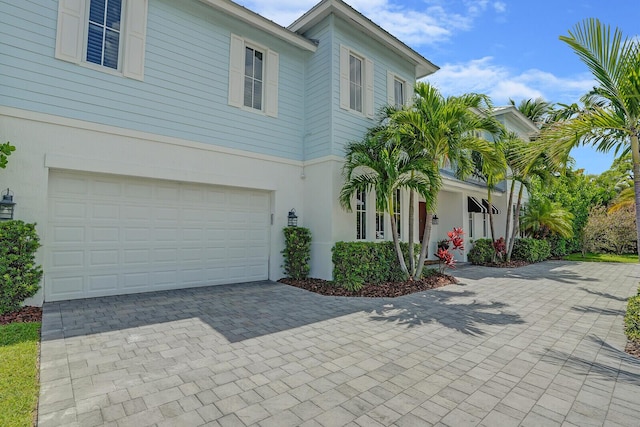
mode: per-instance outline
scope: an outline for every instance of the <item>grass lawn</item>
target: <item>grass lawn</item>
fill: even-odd
[[[622,255],[608,254],[600,254],[588,253],[583,257],[581,253],[575,253],[563,257],[563,259],[571,261],[602,262],[632,263],[638,263],[638,254],[626,254]]]
[[[33,425],[33,416],[36,406],[39,388],[37,373],[38,344],[40,337],[40,329],[41,323],[36,322],[30,323],[13,323],[5,325],[0,325],[0,426],[25,426],[29,427]]]

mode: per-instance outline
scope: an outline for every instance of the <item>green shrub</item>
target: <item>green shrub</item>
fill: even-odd
[[[512,255],[512,260],[519,260],[533,263],[543,261],[547,259],[551,256],[551,249],[549,241],[531,238],[522,238],[515,240]]]
[[[640,295],[632,296],[628,301],[627,310],[624,318],[625,326],[625,333],[628,339],[635,341],[640,341]]]
[[[284,227],[285,245],[285,249],[281,252],[284,256],[284,273],[290,278],[298,280],[307,278],[310,271],[310,266],[309,262],[311,257],[310,251],[311,243],[311,233],[309,229],[302,227]]]
[[[571,240],[554,235],[547,238],[548,243],[549,242],[551,250],[551,255],[554,257],[562,257],[567,255],[572,252],[570,252],[570,248],[572,247]]]
[[[401,281],[405,279],[399,265],[393,243],[389,241],[382,242],[337,242],[332,249],[333,273],[334,282],[338,285],[353,291],[360,290],[365,283],[379,283],[391,281]],[[408,263],[408,243],[401,243],[401,249],[405,255],[405,259]],[[417,255],[419,252],[419,245],[415,245]]]
[[[0,315],[19,309],[24,300],[35,295],[39,288],[39,284],[43,273],[41,267],[35,264],[35,254],[39,246],[39,238],[35,228],[35,224],[27,224],[18,220],[0,222]]]
[[[467,256],[469,262],[473,264],[480,265],[486,264],[492,262],[495,251],[492,245],[491,239],[478,239],[473,242],[473,247],[469,252]]]

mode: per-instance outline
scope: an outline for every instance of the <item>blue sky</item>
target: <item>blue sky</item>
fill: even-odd
[[[437,85],[446,96],[475,91],[490,95],[495,105],[505,105],[511,97],[517,102],[523,99],[541,97],[552,102],[573,103],[595,84],[589,72],[567,45],[557,39],[585,18],[595,17],[606,23],[619,28],[629,37],[638,36],[637,24],[640,20],[640,11],[635,0],[575,0],[571,1],[543,0],[532,1],[520,0],[346,0],[350,5],[439,66],[440,70],[426,80]],[[319,0],[235,0],[240,4],[284,26],[288,25],[314,5]],[[589,173],[600,173],[609,168],[613,159],[613,153],[606,154],[598,153],[589,147],[580,147],[572,152],[577,168],[583,168]]]

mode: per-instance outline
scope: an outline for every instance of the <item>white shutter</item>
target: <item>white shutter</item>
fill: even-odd
[[[237,107],[242,107],[243,103],[243,79],[244,73],[243,69],[244,59],[244,43],[243,39],[231,33],[230,40],[229,73],[229,97],[228,101],[229,105]]]
[[[340,47],[340,83],[339,87],[340,91],[340,108],[349,110],[350,106],[349,77],[349,57],[350,53],[348,48],[342,45]]]
[[[75,63],[79,63],[82,59],[82,55],[84,43],[84,33],[86,14],[86,0],[59,0],[55,56],[55,58]]]
[[[122,70],[125,77],[141,80],[143,80],[144,74],[145,44],[148,0],[130,0],[126,2],[126,11],[124,18],[125,32],[123,64]]]
[[[365,76],[365,87],[364,106],[364,110],[366,117],[370,118],[374,118],[374,68],[373,61],[365,58],[365,68],[364,72]]]
[[[394,74],[389,71],[387,73],[387,104],[391,106],[395,106],[395,78]]]
[[[274,117],[277,117],[278,113],[278,85],[279,63],[279,54],[271,50],[267,50],[266,73],[265,111],[266,115]]]

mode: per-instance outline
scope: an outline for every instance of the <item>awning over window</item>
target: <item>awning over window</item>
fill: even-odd
[[[482,199],[482,203],[486,213],[487,212],[489,211],[489,204],[488,200],[484,199]],[[491,206],[491,210],[493,214],[499,214],[500,212],[492,203]]]
[[[480,201],[474,197],[468,197],[468,212],[473,213],[486,213],[487,209],[484,207]]]

